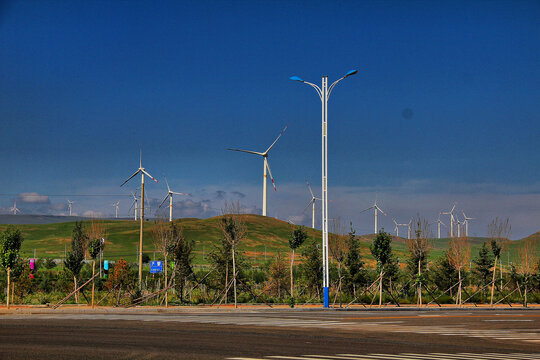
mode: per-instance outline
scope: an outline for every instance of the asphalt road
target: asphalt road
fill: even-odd
[[[226,310],[164,312],[146,311],[112,312],[103,313],[97,312],[48,312],[40,314],[0,314],[0,359],[7,359],[394,359],[495,359],[540,359],[540,310],[485,311],[378,311],[266,310],[236,311]]]

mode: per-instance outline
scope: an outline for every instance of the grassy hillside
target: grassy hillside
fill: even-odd
[[[259,262],[263,262],[265,257],[270,258],[278,251],[289,252],[288,237],[292,229],[292,225],[277,219],[255,215],[246,215],[247,237],[240,245],[248,257]],[[73,222],[47,224],[17,225],[21,230],[25,239],[22,249],[22,256],[31,257],[36,249],[37,257],[58,258],[63,258],[65,249],[70,250],[71,233],[74,226]],[[105,259],[113,260],[124,258],[130,261],[135,261],[137,249],[139,242],[139,222],[131,220],[104,220],[100,221],[106,229],[108,235],[104,255]],[[219,217],[205,219],[198,219],[190,218],[175,220],[183,226],[185,236],[195,241],[195,262],[199,264],[207,263],[207,256],[220,236]],[[149,254],[152,259],[154,255],[154,247],[152,239],[152,229],[155,225],[150,221],[146,221],[144,229],[144,252]],[[433,249],[430,256],[431,260],[438,257],[448,248],[449,238],[433,239]],[[402,263],[406,258],[407,248],[405,239],[394,236],[392,246]],[[507,247],[503,256],[503,262],[516,261],[518,245],[526,239],[510,242]],[[371,258],[369,247],[375,235],[360,235],[362,254],[369,264]],[[475,257],[480,247],[486,238],[474,237],[470,239],[471,249],[471,258]],[[321,239],[321,231],[307,228],[309,238]],[[537,240],[540,247],[540,231],[527,237]],[[7,225],[0,225],[0,230],[4,230]],[[84,223],[89,225],[90,221]]]

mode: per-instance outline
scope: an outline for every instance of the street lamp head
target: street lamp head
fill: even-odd
[[[290,80],[302,82],[303,82],[305,81],[297,76],[293,76],[289,78],[291,79]]]
[[[351,70],[345,74],[344,78],[346,78],[346,77],[354,75],[358,73],[358,70],[354,69],[356,70]]]

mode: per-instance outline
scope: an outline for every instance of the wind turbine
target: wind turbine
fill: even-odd
[[[407,239],[411,239],[411,230],[412,218],[407,225],[406,223],[406,225],[408,228],[408,232]]]
[[[443,212],[440,214],[449,215],[450,215],[450,226],[451,224],[450,231],[450,237],[454,237],[453,226],[453,225],[455,221],[454,215],[453,213],[457,203],[454,203],[454,204],[451,210],[447,212]]]
[[[463,215],[465,220],[464,219],[465,231],[465,236],[468,236],[468,224],[469,220],[473,220],[476,218],[471,218],[466,216],[464,212],[465,211],[462,211]]]
[[[134,177],[140,173],[141,175],[141,201],[140,224],[140,233],[139,256],[139,288],[141,288],[142,282],[142,265],[143,243],[143,234],[144,212],[144,176],[146,175],[157,183],[160,183],[156,179],[149,174],[142,166],[142,150],[140,150],[140,163],[139,167],[136,172],[132,175],[119,186],[122,186]]]
[[[69,210],[69,216],[72,216],[72,204],[76,201],[71,201],[68,199],[67,199]]]
[[[134,200],[133,201],[128,211],[129,212],[134,206],[134,218],[135,222],[137,220],[138,204],[138,198],[134,192],[131,192],[131,194]]]
[[[315,202],[318,200],[322,200],[322,199],[315,197],[313,193],[309,183],[306,181],[307,186],[311,195],[311,199],[305,208],[304,211],[311,205],[312,205],[312,228],[315,228]]]
[[[271,172],[268,161],[268,154],[270,150],[275,144],[285,131],[287,129],[288,125],[287,125],[278,136],[275,140],[268,148],[265,152],[258,152],[238,149],[228,148],[227,150],[243,152],[262,156],[264,160],[263,171],[263,204],[262,208],[263,216],[266,216],[267,212],[267,169],[269,174],[275,191],[277,191]]]
[[[441,236],[441,228],[440,226],[441,224],[446,227],[446,225],[441,221],[440,217],[441,213],[439,213],[438,220],[437,219],[438,229],[438,237],[440,240]]]
[[[395,226],[394,231],[396,232],[396,236],[399,237],[399,226],[408,226],[408,224],[401,224],[397,223],[395,219],[392,219],[395,224]]]
[[[379,211],[386,216],[386,214],[382,209],[381,210],[377,204],[377,200],[375,200],[374,204],[370,207],[361,211],[360,213],[364,212],[371,209],[374,209],[374,233],[377,234],[378,230],[377,223],[378,211]]]
[[[14,215],[18,214],[16,213],[21,213],[21,210],[16,207],[16,200],[14,203],[14,206],[10,208],[10,212],[13,212]]]
[[[165,177],[166,185],[167,183],[168,192],[166,196],[163,200],[159,206],[160,208],[167,199],[168,198],[170,199],[169,210],[169,221],[172,222],[173,202],[173,194],[189,196],[191,196],[191,194],[175,192],[170,189],[167,179]]]
[[[119,200],[118,202],[111,204],[111,206],[115,207],[115,218],[118,218]]]

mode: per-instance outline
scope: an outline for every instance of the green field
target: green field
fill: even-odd
[[[265,262],[265,253],[267,259],[271,259],[277,251],[289,253],[288,238],[293,228],[289,223],[273,218],[256,215],[245,215],[247,230],[246,239],[241,242],[240,247],[251,260],[260,263]],[[38,225],[16,225],[23,232],[24,240],[21,252],[23,257],[32,257],[35,249],[37,258],[50,258],[63,259],[65,250],[70,251],[71,234],[75,222],[67,222]],[[139,222],[131,220],[100,220],[107,232],[104,259],[113,260],[123,258],[129,261],[135,261],[139,240]],[[207,264],[208,255],[220,237],[219,217],[205,219],[189,218],[174,220],[182,225],[185,236],[195,241],[195,264]],[[160,258],[159,253],[154,253],[152,228],[156,225],[151,221],[146,221],[144,225],[144,252],[153,257]],[[525,239],[508,242],[502,259],[504,263],[517,260],[517,248]],[[401,262],[405,261],[407,254],[406,239],[394,236],[392,244],[394,250]],[[449,238],[432,240],[433,248],[430,255],[432,260],[440,256],[448,246]],[[372,258],[368,250],[374,235],[360,235],[363,256],[369,263]],[[475,258],[479,248],[486,239],[481,237],[474,237],[470,239],[471,249],[471,258]],[[321,231],[306,228],[310,239],[321,239]],[[536,245],[540,246],[540,231],[530,236],[538,241]],[[0,225],[0,230],[4,230],[8,225]],[[90,221],[86,221],[85,225],[90,225]]]

